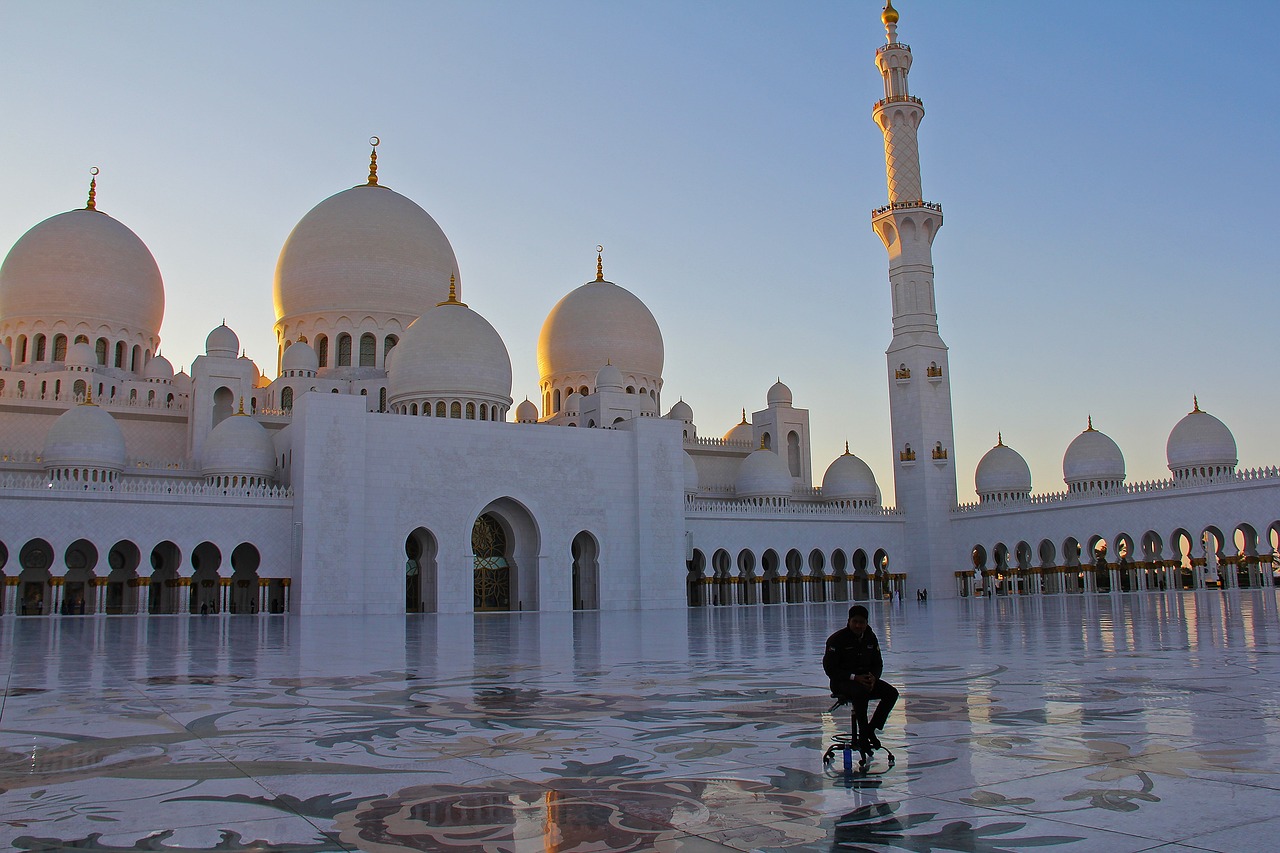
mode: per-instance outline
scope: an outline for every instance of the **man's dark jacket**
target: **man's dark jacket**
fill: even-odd
[[[882,675],[883,663],[877,636],[868,625],[859,638],[847,626],[827,638],[822,667],[830,679],[832,695],[837,695],[850,692],[850,676],[870,673],[878,678]]]

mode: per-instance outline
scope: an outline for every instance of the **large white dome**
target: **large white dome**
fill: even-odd
[[[1029,495],[1032,485],[1030,469],[1024,458],[1016,451],[1002,443],[1002,437],[998,437],[998,443],[983,456],[975,471],[975,489],[980,497],[995,496],[1009,496],[1000,499],[1022,498]]]
[[[383,186],[358,186],[338,193],[319,203],[299,221],[285,241],[275,271],[274,294],[277,321],[304,315],[324,314],[332,316],[376,314],[397,316],[406,324],[447,298],[450,276],[458,276],[457,261],[449,241],[435,220],[413,201]]]
[[[120,472],[126,463],[124,435],[118,424],[105,410],[95,405],[86,403],[72,407],[58,417],[47,433],[41,457],[44,467],[50,470],[62,468],[86,468]]]
[[[611,282],[600,279],[580,286],[562,298],[549,313],[541,329],[538,346],[538,366],[541,380],[547,380],[567,374],[580,372],[592,376],[604,364],[611,363],[624,374],[634,374],[656,381],[660,379],[664,362],[664,347],[660,330],[652,314],[640,299],[627,290]]]
[[[740,464],[735,483],[735,494],[741,498],[764,497],[791,497],[793,481],[787,463],[777,454],[770,450],[761,448],[751,453]]]
[[[389,375],[389,402],[397,403],[440,399],[495,403],[505,412],[511,403],[512,370],[509,355],[502,338],[483,317],[460,302],[452,301],[438,305],[425,313],[407,328],[396,347],[396,356]]]
[[[148,338],[157,338],[163,317],[165,300],[160,270],[147,247],[132,231],[107,214],[85,208],[56,215],[32,227],[13,246],[0,269],[0,324],[21,320],[51,322],[63,320],[72,328],[83,323],[95,329],[103,324]]]
[[[1168,438],[1166,448],[1168,467],[1176,476],[1185,472],[1195,476],[1204,468],[1206,476],[1222,473],[1221,468],[1234,469],[1238,461],[1236,441],[1229,428],[1214,416],[1200,410],[1196,401],[1193,411],[1185,416],[1175,425]]]
[[[825,472],[822,483],[822,497],[832,500],[849,500],[861,503],[875,504],[878,500],[879,492],[873,472],[865,462],[858,457],[850,453],[847,444],[845,453],[834,460]]]
[[[206,478],[239,476],[253,478],[274,479],[276,466],[273,442],[265,428],[250,416],[239,414],[225,419],[214,428],[207,438],[202,451],[202,473]]]
[[[1125,464],[1121,450],[1110,437],[1094,429],[1090,418],[1088,428],[1073,440],[1064,454],[1063,463],[1064,480],[1068,485],[1096,483],[1105,486],[1117,485],[1125,479]]]
[[[744,409],[741,422],[737,424],[725,433],[722,440],[726,442],[730,442],[754,444],[755,440],[754,435],[754,428],[747,420]]]

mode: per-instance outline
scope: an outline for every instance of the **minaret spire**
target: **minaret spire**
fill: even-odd
[[[597,262],[596,281],[604,281],[602,262],[603,245],[597,245]]]
[[[371,152],[368,178],[366,186],[374,187],[379,186],[377,172],[377,156],[376,149],[380,143],[380,138],[377,136],[371,136],[370,141],[372,148]]]
[[[100,173],[99,167],[95,166],[90,169],[91,178],[88,195],[86,210],[96,211],[96,176]]]

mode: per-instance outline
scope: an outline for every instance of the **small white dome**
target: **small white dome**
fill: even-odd
[[[766,449],[758,449],[745,458],[739,466],[735,484],[736,495],[741,498],[762,497],[791,497],[793,481],[788,465],[778,454]]]
[[[862,459],[849,453],[847,444],[845,453],[834,460],[826,470],[822,483],[822,494],[825,499],[876,503],[878,499],[878,487],[872,470]]]
[[[93,367],[98,365],[97,356],[93,346],[84,342],[78,342],[71,345],[66,352],[65,364],[70,367]]]
[[[1199,410],[1197,399],[1192,412],[1183,417],[1175,426],[1168,437],[1166,448],[1168,468],[1175,473],[1203,468],[1207,469],[1224,467],[1234,469],[1238,461],[1236,441],[1229,428],[1213,415]]]
[[[1023,457],[1016,451],[1002,443],[1002,437],[998,437],[998,443],[983,456],[975,471],[975,488],[980,497],[988,495],[1028,495],[1032,487],[1031,473],[1028,465]]]
[[[174,376],[174,371],[170,361],[166,357],[156,354],[147,365],[144,371],[144,379],[162,382],[168,382],[173,380]]]
[[[58,417],[46,436],[41,458],[45,469],[66,468],[86,468],[103,469],[118,472],[123,470],[126,461],[124,436],[118,424],[104,409],[92,404],[80,404],[72,407]]]
[[[516,407],[516,419],[518,423],[537,423],[539,417],[537,406],[526,398]]]
[[[791,406],[793,401],[793,396],[790,388],[779,380],[769,390],[767,394],[767,404],[770,406]]]
[[[174,375],[173,383],[178,392],[184,394],[189,394],[192,388],[192,381],[190,376],[183,369]]]
[[[609,362],[596,373],[596,393],[604,391],[621,393],[624,389],[623,377],[618,368]]]
[[[688,493],[697,492],[699,488],[700,482],[699,474],[694,459],[686,452],[684,456],[685,484],[685,491]]]
[[[162,323],[165,300],[161,274],[148,248],[129,228],[98,210],[80,209],[56,215],[32,227],[13,246],[0,269],[0,322],[23,320],[64,321],[73,328],[83,322],[95,328],[103,324],[131,331],[147,339],[155,338]]]
[[[214,357],[236,358],[239,354],[239,339],[235,332],[226,326],[225,322],[210,332],[206,339],[206,355]]]
[[[580,286],[562,298],[552,309],[543,324],[538,343],[538,367],[541,380],[546,380],[569,373],[589,373],[607,362],[612,363],[620,372],[642,376],[653,382],[660,379],[664,362],[664,347],[660,330],[651,312],[638,297],[616,284],[601,279]]]
[[[246,355],[248,354],[242,354],[240,357],[241,362],[245,363],[250,368],[254,383],[256,388],[256,384],[262,377],[261,371],[253,360]]]
[[[450,277],[458,275],[457,261],[449,241],[436,221],[415,202],[383,186],[359,186],[342,191],[319,203],[300,220],[283,244],[275,272],[274,297],[277,321],[300,315],[325,314],[389,314],[406,323],[425,313],[447,297]]]
[[[744,410],[742,421],[724,434],[723,440],[727,442],[745,443],[755,445],[754,429],[752,425],[747,422],[746,416]]]
[[[509,354],[501,337],[483,317],[462,303],[457,301],[444,303],[426,312],[406,329],[397,346],[397,353],[389,375],[389,398],[392,403],[412,399],[447,397],[497,404],[504,409],[510,406],[512,374]]]
[[[12,368],[12,354],[8,348],[0,345],[0,370],[6,370]]]
[[[1085,484],[1093,482],[1110,484],[1123,482],[1126,476],[1123,455],[1117,444],[1108,436],[1094,429],[1090,419],[1087,429],[1073,440],[1064,454],[1063,463],[1064,481],[1070,486],[1078,483]]]
[[[204,445],[201,469],[204,477],[225,476],[242,476],[271,479],[275,477],[275,456],[273,443],[265,428],[250,416],[239,414],[226,418],[211,431]]]
[[[319,370],[319,362],[317,353],[309,343],[303,342],[295,342],[285,350],[281,360],[281,371],[300,371],[313,373]]]
[[[676,420],[692,424],[694,416],[692,407],[681,399],[673,405],[668,413],[667,417],[672,420]]]

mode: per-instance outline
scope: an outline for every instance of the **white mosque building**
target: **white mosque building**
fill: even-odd
[[[889,200],[870,220],[888,252],[893,317],[886,364],[895,466],[879,476],[846,448],[815,485],[808,414],[780,381],[766,391],[765,404],[718,437],[700,436],[692,407],[681,400],[663,411],[664,346],[659,324],[637,294],[597,274],[549,309],[538,344],[539,387],[513,409],[511,358],[499,333],[465,303],[459,263],[445,233],[420,206],[379,183],[375,147],[367,182],[322,200],[298,222],[281,250],[274,281],[278,354],[273,378],[242,354],[234,331],[218,324],[187,375],[159,354],[165,295],[161,272],[143,240],[98,207],[93,181],[86,207],[55,215],[32,227],[9,251],[0,272],[0,610],[4,615],[366,613],[681,607],[879,598],[927,588],[932,596],[1033,595],[1269,585],[1280,534],[1280,471],[1240,471],[1231,430],[1196,403],[1167,436],[1169,480],[1129,484],[1121,449],[1090,423],[1064,452],[1062,491],[1033,493],[1028,465],[1000,440],[975,468],[978,504],[957,504],[949,362],[935,307],[931,245],[943,222],[942,206],[923,200],[917,139],[924,104],[907,89],[913,53],[897,36],[898,13],[889,5],[882,16],[888,38],[874,56],[886,88],[872,115],[884,134]]]

